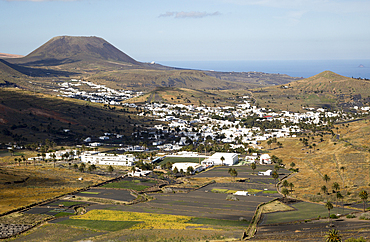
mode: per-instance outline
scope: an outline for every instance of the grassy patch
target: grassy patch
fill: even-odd
[[[220,193],[233,194],[238,191],[234,190],[224,189],[221,189],[215,188],[211,190],[211,192],[216,193]]]
[[[279,192],[275,191],[263,191],[263,193],[268,194],[275,194]]]
[[[51,205],[55,206],[62,205],[68,207],[76,205],[85,204],[84,202],[67,201],[58,201],[60,202],[55,202],[48,204]]]
[[[193,218],[188,222],[195,224],[200,224],[218,226],[248,226],[249,224],[249,222],[244,220],[244,221],[225,220],[221,219],[200,218],[199,218],[197,218],[199,217]]]
[[[70,225],[79,227],[83,227],[91,229],[103,230],[108,231],[116,231],[129,228],[141,222],[131,221],[115,221],[97,220],[93,220],[73,219],[69,219],[59,222],[59,224],[61,224]]]
[[[54,217],[59,218],[60,217],[64,217],[68,216],[75,215],[75,213],[67,212],[60,212],[56,214],[55,213]]]
[[[247,189],[248,193],[251,194],[255,194],[260,192],[263,190],[253,189]]]
[[[97,195],[100,193],[98,192],[92,192],[88,191],[84,191],[79,193],[86,194]]]
[[[319,216],[322,217],[327,217],[328,215],[328,211],[325,207],[324,205],[315,204],[311,203],[304,202],[300,202],[290,206],[295,208],[296,210],[292,211],[272,213],[273,214],[268,214],[267,217],[265,224],[271,224],[276,223],[289,222],[301,220],[318,218]],[[344,213],[349,213],[354,211],[355,210],[346,209],[345,208]],[[334,214],[335,209],[330,212]],[[342,211],[342,209],[339,210]]]

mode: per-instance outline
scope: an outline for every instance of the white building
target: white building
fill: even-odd
[[[149,174],[153,172],[148,170],[144,170],[138,169],[136,167],[135,171],[128,172],[127,174],[128,176],[137,177],[147,176]]]
[[[201,165],[197,163],[175,163],[172,165],[172,169],[173,171],[176,167],[178,171],[184,170],[183,171],[183,172],[187,172],[188,167],[192,167],[194,172],[193,171],[193,175],[195,172],[200,172],[204,170],[204,167]]]
[[[260,157],[260,164],[271,164],[271,157],[267,154],[262,154]]]
[[[236,191],[234,194],[234,195],[247,196],[249,195],[248,192],[249,191]]]
[[[272,172],[272,170],[268,170],[264,172],[258,172],[258,175],[269,176],[271,176]]]
[[[91,154],[86,154],[86,153],[81,156],[81,161],[85,163],[97,164],[102,165],[109,165],[128,166],[132,166],[135,160],[135,157],[131,154],[123,155],[109,154],[105,153]]]
[[[236,153],[215,153],[210,157],[202,161],[202,164],[207,165],[226,165],[231,166],[237,163],[238,159],[238,154]],[[220,158],[224,157],[223,158],[223,159]]]

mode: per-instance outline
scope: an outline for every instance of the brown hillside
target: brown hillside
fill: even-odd
[[[359,106],[370,105],[370,82],[367,80],[362,80],[345,77],[329,71],[326,71],[309,78],[297,81],[284,85],[263,88],[254,90],[253,95],[261,106],[265,106],[276,109],[282,109],[296,111],[302,110],[302,107],[325,107],[323,108],[346,109],[355,106]]]

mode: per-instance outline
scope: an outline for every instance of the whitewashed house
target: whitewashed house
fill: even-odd
[[[132,154],[122,155],[110,154],[104,153],[92,154],[84,153],[81,157],[81,161],[85,163],[88,163],[102,165],[107,165],[128,166],[132,166],[135,160],[135,158]]]
[[[249,195],[248,192],[249,191],[236,191],[234,194],[234,195],[247,196]]]
[[[271,164],[271,157],[267,154],[262,154],[260,157],[260,164]]]
[[[258,172],[258,175],[269,176],[271,176],[272,172],[272,170],[268,170],[264,172]]]

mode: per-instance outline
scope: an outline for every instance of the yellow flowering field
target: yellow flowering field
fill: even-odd
[[[131,221],[142,222],[137,224],[130,228],[130,229],[134,230],[139,229],[186,229],[187,227],[191,227],[194,229],[205,229],[203,224],[193,224],[188,222],[192,219],[192,217],[175,215],[160,214],[132,212],[123,211],[101,210],[92,210],[83,215],[74,216],[70,219],[96,220],[103,221]],[[205,228],[208,230],[213,228]]]

